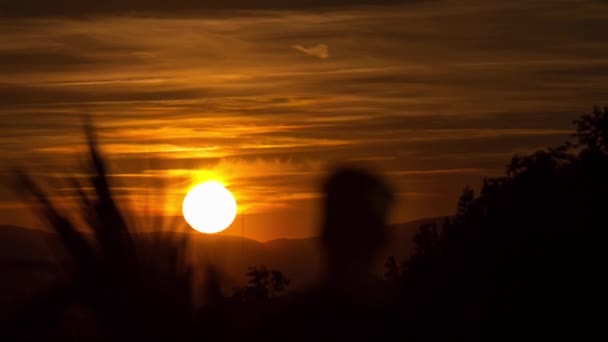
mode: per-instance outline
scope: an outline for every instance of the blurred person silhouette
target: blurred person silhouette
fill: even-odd
[[[395,198],[392,190],[382,178],[365,168],[359,166],[343,165],[336,168],[323,183],[322,190],[324,197],[322,207],[323,213],[320,236],[325,258],[324,271],[317,288],[308,293],[296,296],[270,321],[271,328],[264,329],[266,334],[270,330],[276,333],[271,339],[283,339],[287,336],[292,339],[305,341],[320,338],[371,338],[389,340],[394,339],[395,325],[390,323],[395,316],[391,313],[391,296],[380,277],[375,275],[375,267],[378,256],[385,246],[388,239],[388,215]]]
[[[326,261],[325,270],[320,290],[332,296],[345,298],[354,297],[359,301],[372,299],[377,293],[370,291],[376,283],[372,268],[376,258],[386,244],[388,236],[387,225],[388,213],[393,200],[393,193],[386,183],[379,177],[361,167],[341,166],[324,182],[323,191],[325,195],[323,207],[323,220],[321,228],[321,240],[324,248]]]

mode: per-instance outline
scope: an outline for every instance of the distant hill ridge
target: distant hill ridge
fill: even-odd
[[[225,276],[224,290],[229,291],[236,286],[241,286],[246,282],[245,273],[249,266],[265,265],[271,268],[280,270],[292,281],[290,289],[297,291],[314,285],[322,269],[322,252],[318,237],[295,239],[278,239],[262,242],[238,236],[218,235],[209,235],[194,233],[181,233],[190,235],[189,247],[195,268],[202,269],[205,264],[214,264]],[[4,279],[11,279],[0,284],[0,306],[10,307],[17,298],[26,297],[57,280],[61,271],[64,267],[60,260],[66,257],[62,244],[57,235],[52,232],[16,226],[0,225],[0,269]],[[384,259],[393,254],[399,261],[406,259],[413,250],[413,237],[421,224],[439,221],[444,218],[428,218],[390,226],[391,236],[385,250],[378,261],[378,273],[382,275]],[[136,233],[135,237],[144,235],[147,233]]]
[[[245,254],[247,261],[243,264],[252,265],[283,263],[269,258],[276,255],[273,251],[281,251],[280,259],[290,258],[285,253],[293,252],[293,257],[310,261],[310,253],[320,253],[319,237],[297,238],[289,239],[285,238],[275,239],[264,242],[238,236],[224,235],[207,235],[192,232],[180,234],[190,234],[191,249],[194,254],[219,261],[226,258],[232,260]],[[43,264],[51,264],[55,262],[54,248],[62,245],[54,232],[29,228],[20,226],[0,225],[0,265],[15,261],[37,261]],[[394,255],[398,260],[407,258],[410,254],[413,243],[412,239],[421,224],[441,221],[445,217],[428,218],[391,225],[391,236],[383,256]],[[134,233],[134,236],[142,236],[153,232]],[[246,271],[245,265],[240,274]],[[269,254],[263,257],[260,253]],[[283,272],[289,273],[287,269]],[[235,253],[240,255],[230,255]]]

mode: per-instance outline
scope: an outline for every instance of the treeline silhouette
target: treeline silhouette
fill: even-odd
[[[465,340],[517,340],[534,338],[544,340],[552,337],[581,339],[585,336],[589,337],[599,330],[598,304],[605,261],[602,237],[608,224],[608,108],[595,108],[591,114],[584,115],[574,122],[576,129],[573,141],[529,155],[513,157],[503,177],[485,179],[478,196],[469,187],[464,190],[458,202],[456,213],[442,224],[423,225],[415,238],[416,252],[399,268],[394,260],[387,261],[387,276],[402,287],[403,302],[412,324],[408,334],[415,340],[447,340],[457,338]]]
[[[110,190],[106,166],[98,150],[92,124],[86,121],[90,160],[89,185],[70,180],[80,199],[80,214],[95,239],[87,239],[72,220],[63,214],[25,171],[16,171],[17,189],[37,203],[39,213],[56,230],[73,262],[63,282],[40,296],[1,328],[7,340],[84,340],[91,341],[136,340],[266,340],[359,339],[424,341],[453,340],[504,340],[568,338],[588,339],[603,326],[600,316],[604,257],[603,232],[608,226],[608,108],[598,108],[574,121],[576,130],[570,142],[525,156],[514,155],[503,177],[485,179],[478,194],[466,187],[457,203],[456,213],[440,224],[423,224],[414,238],[416,249],[409,260],[386,259],[384,279],[375,275],[372,266],[387,240],[387,217],[395,196],[382,179],[367,170],[347,165],[334,170],[323,185],[324,200],[321,238],[325,255],[325,272],[317,287],[305,293],[288,293],[289,280],[281,271],[255,265],[248,270],[249,283],[225,297],[220,289],[221,271],[209,266],[204,272],[203,307],[193,306],[193,267],[184,254],[188,234],[164,232],[137,239],[118,208]],[[93,197],[82,189],[93,187]]]

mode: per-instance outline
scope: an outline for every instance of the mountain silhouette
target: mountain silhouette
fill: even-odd
[[[204,266],[210,264],[215,266],[223,272],[222,290],[228,295],[236,287],[246,283],[246,271],[249,266],[262,265],[283,271],[292,280],[291,291],[302,291],[315,284],[321,271],[321,252],[318,237],[298,239],[279,239],[263,242],[237,236],[215,235],[208,235],[196,233],[181,233],[190,235],[190,249],[193,263],[197,269],[203,270]],[[7,279],[11,280],[0,283],[0,318],[10,315],[19,305],[25,303],[42,290],[54,284],[65,270],[63,265],[70,260],[64,254],[62,245],[58,235],[52,232],[16,226],[0,225],[0,268]],[[422,224],[441,221],[443,218],[430,218],[392,225],[390,231],[392,235],[386,249],[378,260],[377,266],[378,274],[382,274],[384,262],[388,256],[393,256],[399,260],[407,259],[413,250],[413,237]],[[134,235],[143,238],[148,232]]]

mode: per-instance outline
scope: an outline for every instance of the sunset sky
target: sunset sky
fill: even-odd
[[[608,104],[608,0],[567,0],[519,1],[478,0],[378,1],[365,0],[159,1],[128,0],[87,5],[80,0],[22,0],[0,5],[0,223],[38,227],[25,203],[11,189],[10,169],[22,165],[51,190],[58,203],[69,203],[73,191],[61,178],[79,172],[85,153],[81,114],[88,111],[95,120],[102,148],[108,157],[117,194],[141,214],[146,206],[159,215],[175,215],[189,186],[208,177],[219,178],[232,190],[245,214],[245,235],[259,240],[313,236],[317,232],[319,183],[329,166],[340,161],[365,162],[384,172],[399,197],[392,219],[393,223],[453,213],[458,195],[467,184],[478,189],[484,176],[500,175],[513,153],[524,153],[563,142],[572,131],[571,121],[594,106]],[[240,235],[239,220],[224,233]]]

